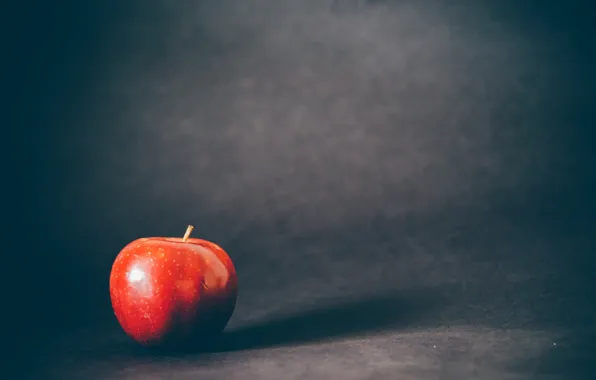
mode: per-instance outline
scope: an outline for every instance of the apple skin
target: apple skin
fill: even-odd
[[[238,292],[238,282],[235,268],[231,259],[223,249],[213,242],[195,238],[179,238],[152,237],[135,240],[122,249],[114,261],[110,275],[109,286],[112,305],[116,318],[123,329],[130,337],[142,345],[150,347],[175,347],[208,344],[222,332],[232,315],[235,308]]]

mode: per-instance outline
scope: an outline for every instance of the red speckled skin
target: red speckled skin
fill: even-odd
[[[110,296],[115,315],[125,332],[136,341],[147,346],[176,346],[186,344],[200,344],[217,336],[226,326],[234,310],[237,298],[238,284],[235,268],[228,254],[217,245],[206,240],[191,238],[185,241],[181,238],[161,238],[155,237],[135,240],[122,249],[113,264],[110,279]]]

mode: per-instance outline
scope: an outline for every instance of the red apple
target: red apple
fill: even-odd
[[[112,305],[116,318],[125,332],[136,341],[146,346],[165,346],[187,344],[200,344],[217,336],[226,326],[235,308],[238,289],[237,275],[232,261],[226,252],[213,242],[189,237],[193,227],[189,226],[183,238],[163,237],[142,238],[129,243],[118,255],[112,267],[109,286]]]

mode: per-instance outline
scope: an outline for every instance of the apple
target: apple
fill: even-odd
[[[156,347],[203,344],[213,340],[222,332],[231,317],[235,307],[238,293],[238,281],[234,265],[228,254],[215,243],[197,238],[189,238],[194,226],[188,226],[184,237],[155,237],[141,238],[131,242],[120,251],[112,266],[109,282],[110,297],[114,313],[120,325],[128,336],[144,346]]]

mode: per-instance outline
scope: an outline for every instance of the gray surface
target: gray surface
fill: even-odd
[[[482,379],[486,380],[517,379],[565,379],[567,375],[538,375],[534,366],[545,365],[538,360],[546,352],[553,349],[553,336],[543,332],[516,330],[505,330],[455,326],[447,328],[416,329],[361,338],[342,339],[335,341],[227,354],[214,354],[204,358],[181,358],[155,361],[150,359],[122,360],[117,358],[78,363],[69,371],[60,370],[59,374],[64,376],[68,373],[72,378],[109,379],[251,379],[419,379]]]
[[[541,379],[550,380],[591,379],[594,373],[592,341],[596,336],[593,321],[594,310],[585,288],[585,279],[570,276],[569,268],[553,265],[565,255],[580,255],[590,249],[590,240],[575,238],[571,241],[541,238],[506,243],[505,237],[515,241],[514,231],[500,236],[494,240],[484,240],[482,245],[465,245],[474,234],[470,231],[470,237],[450,246],[443,245],[435,234],[435,248],[402,248],[402,259],[376,261],[371,255],[367,266],[358,266],[357,273],[327,272],[319,279],[302,274],[295,279],[283,280],[284,272],[279,272],[279,278],[268,280],[279,284],[273,287],[265,282],[246,282],[237,310],[218,347],[204,353],[155,354],[137,348],[116,326],[84,330],[53,341],[44,375],[71,379],[189,379],[193,378],[260,379],[484,379]],[[473,253],[484,251],[485,260],[473,260]],[[240,272],[241,277],[247,278],[250,274]],[[300,255],[298,250],[286,253]]]

